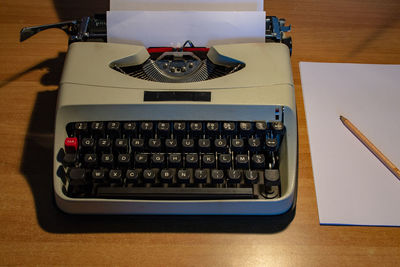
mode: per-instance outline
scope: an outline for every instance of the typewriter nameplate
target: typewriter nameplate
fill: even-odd
[[[144,101],[193,101],[210,102],[211,100],[211,92],[193,92],[187,91],[183,92],[179,91],[171,91],[167,92],[163,91],[145,91],[144,94]]]

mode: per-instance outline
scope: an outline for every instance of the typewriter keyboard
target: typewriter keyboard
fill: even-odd
[[[97,121],[93,122],[74,122],[66,125],[67,137],[61,154],[62,166],[60,170],[65,183],[66,195],[75,198],[152,199],[156,200],[219,199],[271,199],[279,197],[281,189],[279,166],[279,157],[280,145],[285,134],[285,128],[282,122],[247,121],[108,121]]]

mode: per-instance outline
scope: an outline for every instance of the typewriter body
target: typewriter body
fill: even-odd
[[[163,48],[146,48],[141,46],[98,42],[88,39],[75,41],[77,34],[71,41],[65,63],[58,96],[54,149],[54,187],[56,203],[64,212],[86,214],[201,214],[224,215],[273,215],[285,213],[295,205],[297,186],[297,123],[294,90],[291,68],[289,47],[280,40],[276,42],[219,45],[208,48],[197,48],[192,45],[181,49]],[[70,31],[72,23],[62,29]],[[103,38],[97,32],[96,39]],[[87,37],[91,34],[80,34]]]

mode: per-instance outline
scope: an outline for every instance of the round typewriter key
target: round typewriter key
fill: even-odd
[[[122,181],[122,171],[117,169],[114,169],[109,171],[109,178],[111,183],[116,184],[120,184]]]
[[[121,139],[119,138],[115,140],[115,148],[118,152],[123,153],[127,153],[128,149],[128,139]]]
[[[139,175],[140,175],[139,171],[135,169],[128,169],[126,172],[126,181],[128,184],[131,183],[137,183],[139,179]]]
[[[175,167],[173,168],[179,167],[181,166],[181,162],[182,158],[181,154],[177,153],[171,153],[173,154],[169,154],[168,159],[168,166],[171,167]]]
[[[176,152],[178,149],[178,143],[176,139],[166,139],[165,142],[165,147],[167,152]]]
[[[277,141],[278,140],[269,138],[267,139],[266,140],[266,147],[268,151],[277,151],[278,145]]]
[[[92,171],[92,178],[94,183],[103,183],[105,180],[105,174],[104,170],[98,169],[96,169]]]
[[[165,183],[169,183],[169,184],[173,183],[175,178],[175,174],[173,170],[169,169],[162,169],[160,173],[160,178],[161,182]]]
[[[183,122],[175,122],[173,125],[174,131],[174,135],[179,136],[184,136],[186,133],[186,124]]]
[[[182,147],[184,152],[193,152],[194,150],[195,144],[194,139],[183,139],[182,142]]]
[[[151,169],[145,169],[143,172],[143,179],[145,183],[154,183],[156,178],[156,174],[155,170]]]
[[[223,133],[227,135],[232,135],[234,134],[236,130],[236,126],[234,122],[224,122],[222,126],[223,128]]]
[[[201,169],[196,169],[194,175],[194,179],[196,183],[205,183],[207,182],[208,172],[207,170]]]
[[[253,170],[246,170],[245,173],[245,178],[246,182],[250,184],[254,184],[258,182],[258,172]]]
[[[112,167],[113,165],[114,159],[114,155],[112,154],[107,154],[105,153],[101,155],[101,164],[105,167]]]
[[[119,154],[118,157],[118,164],[121,166],[125,166],[125,167],[129,165],[130,161],[130,154]]]
[[[139,168],[143,168],[146,167],[148,159],[148,155],[146,154],[136,154],[135,157],[135,167]]]
[[[161,139],[155,138],[150,138],[148,144],[148,148],[149,146],[150,151],[156,152],[160,152],[161,150]]]
[[[224,174],[223,170],[213,169],[211,172],[211,179],[213,183],[219,184],[224,182]]]
[[[239,125],[240,130],[240,134],[243,136],[250,136],[253,132],[253,130],[252,123],[248,122],[241,122]]]
[[[227,150],[227,142],[225,138],[221,138],[219,139],[215,139],[214,143],[216,151],[222,153],[227,152],[228,148]]]
[[[261,150],[261,143],[260,138],[249,138],[248,141],[248,143],[250,151],[255,152]]]
[[[245,147],[244,144],[244,140],[242,139],[232,139],[232,150],[235,152],[239,152],[243,151],[244,147]]]
[[[278,134],[282,134],[283,133],[285,128],[284,127],[283,123],[280,121],[275,121],[270,123],[271,127],[271,128],[274,132],[274,133]]]
[[[214,168],[215,166],[215,155],[213,154],[205,154],[204,156],[203,154],[202,161],[202,167],[207,168]]]
[[[220,154],[218,158],[218,164],[219,162],[218,166],[221,168],[225,169],[230,168],[232,159],[231,156],[231,154]]]
[[[231,170],[233,169],[229,170],[228,171],[228,183],[240,183],[241,179],[241,171],[237,170]]]
[[[178,182],[181,183],[186,184],[190,183],[191,176],[191,172],[189,170],[185,170],[181,169],[178,172],[177,179],[178,177]]]
[[[83,138],[81,144],[81,148],[82,146],[83,152],[89,153],[87,152],[93,152],[94,150],[94,139],[92,138]]]
[[[75,122],[74,129],[75,135],[78,136],[82,135],[84,136],[88,134],[88,126],[86,122],[77,122],[76,124]]]
[[[159,136],[164,137],[168,137],[170,134],[170,124],[167,122],[159,122],[157,126]]]
[[[186,167],[189,168],[194,168],[198,167],[198,154],[194,153],[187,153],[185,159],[186,159],[185,164]]]
[[[120,123],[118,122],[108,122],[107,126],[107,130],[108,134],[109,134],[113,137],[118,137],[120,133]]]
[[[84,157],[84,161],[85,165],[89,167],[92,166],[92,167],[96,165],[97,161],[97,155],[95,154],[85,154]]]
[[[200,152],[207,153],[205,152],[210,152],[211,148],[211,143],[210,139],[199,139],[198,141],[198,145]]]
[[[132,136],[133,135],[136,133],[136,123],[134,122],[125,122],[123,125],[123,129],[124,133],[128,135],[128,136]]]
[[[257,169],[264,169],[265,167],[265,158],[264,154],[256,154],[252,156],[252,168]]]
[[[98,151],[99,152],[103,152],[107,153],[111,151],[111,140],[109,139],[100,138],[98,141],[98,147],[97,145]]]
[[[92,122],[91,125],[91,132],[92,132],[94,136],[99,137],[99,136],[103,136],[104,134],[105,129],[104,124],[103,122]]]
[[[140,125],[140,129],[142,134],[146,136],[151,136],[153,131],[153,123],[151,122],[142,122]]]
[[[159,168],[163,167],[165,161],[165,157],[164,154],[158,153],[157,154],[153,154],[151,157],[151,166],[155,168]]]
[[[190,134],[194,136],[198,136],[202,134],[203,132],[203,127],[201,122],[193,122],[191,123],[190,124]]]
[[[264,121],[259,121],[255,123],[256,129],[256,133],[260,135],[261,136],[265,136],[267,131],[267,123]]]
[[[208,122],[206,125],[206,133],[211,136],[215,136],[219,134],[219,124],[216,122]]]
[[[285,132],[285,128],[282,122],[280,121],[274,121],[276,122],[271,122],[271,125],[273,136],[277,141],[278,145],[278,147],[281,142],[283,137],[283,136]]]
[[[237,155],[236,156],[236,167],[242,169],[250,168],[249,167],[249,159],[248,155],[244,154],[239,154]]]
[[[133,152],[140,152],[144,150],[144,139],[139,139],[133,138],[135,139],[132,139],[131,143]]]

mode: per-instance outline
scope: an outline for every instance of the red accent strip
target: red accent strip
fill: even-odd
[[[151,47],[147,49],[147,50],[149,54],[154,53],[159,53],[170,52],[174,51],[174,48],[170,47]],[[208,52],[209,50],[209,48],[205,47],[185,47],[184,46],[183,51],[190,52],[197,52],[195,51],[204,52]]]
[[[173,48],[171,47],[152,47],[147,49],[149,54],[154,53],[158,53],[169,52],[173,51]]]

